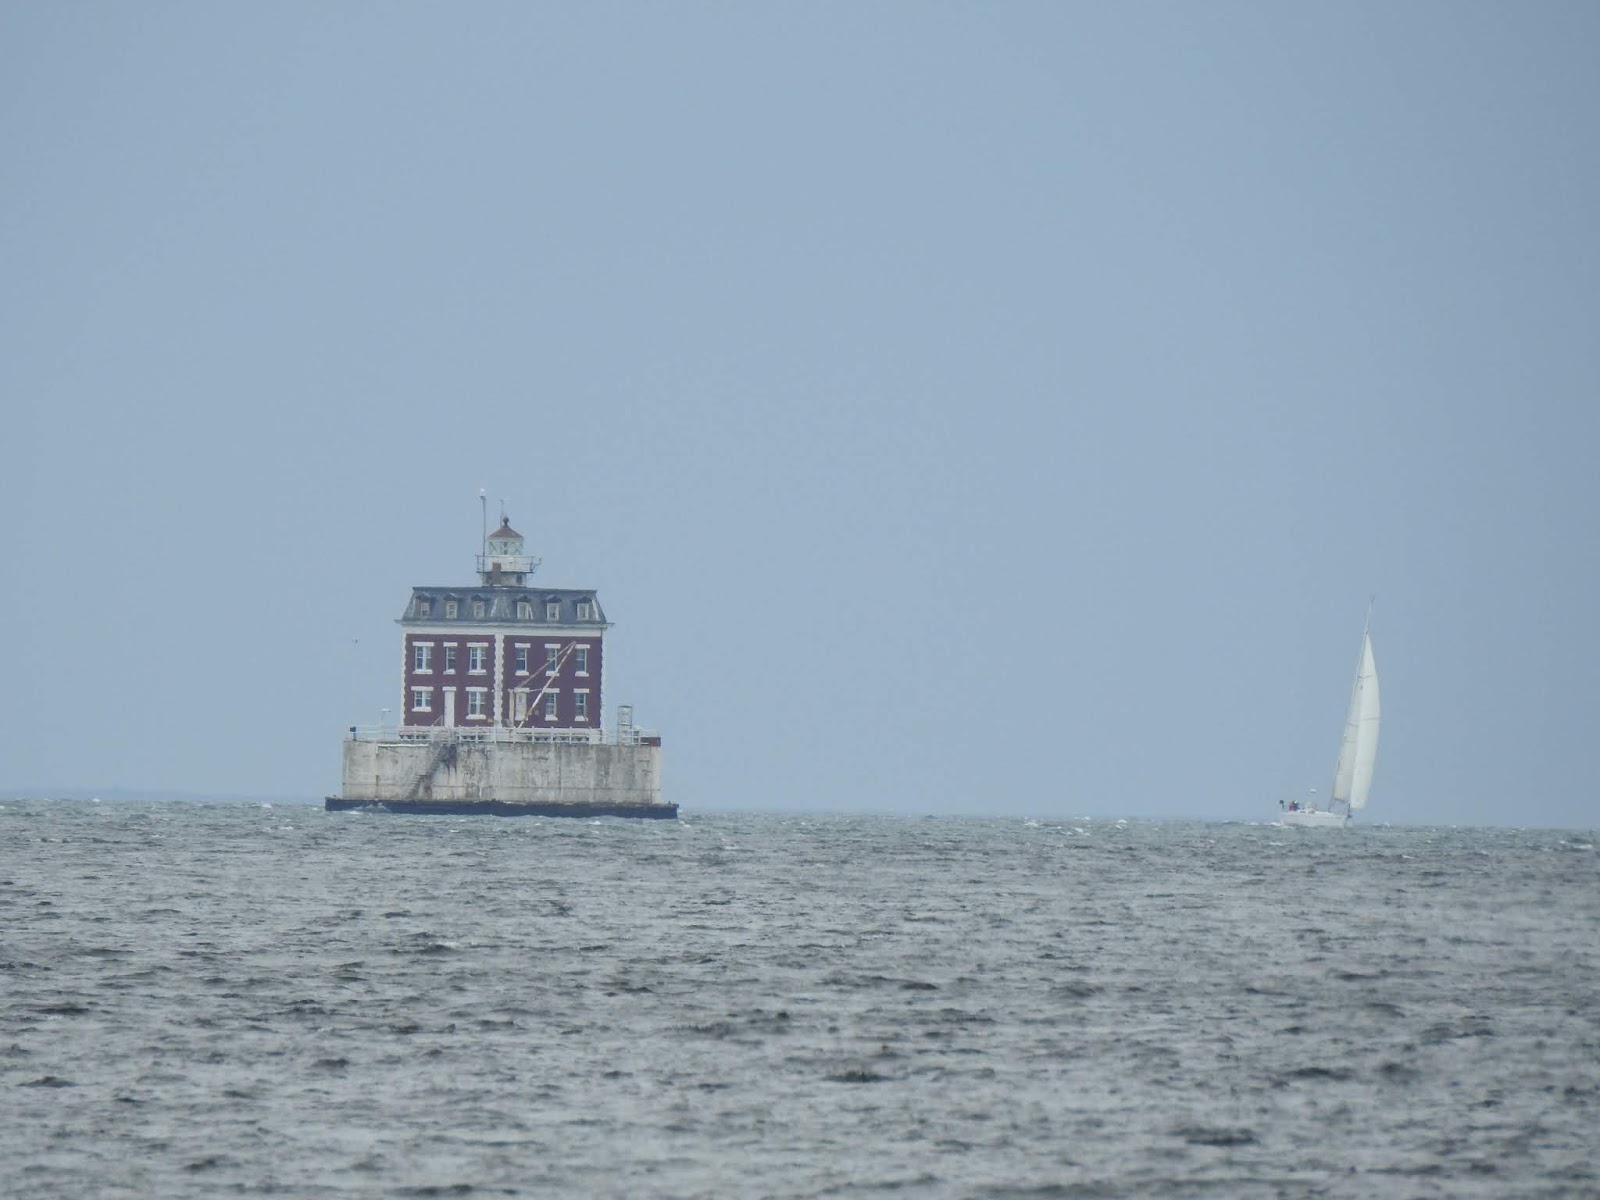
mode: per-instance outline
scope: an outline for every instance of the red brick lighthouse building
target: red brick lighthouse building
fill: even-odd
[[[634,727],[631,706],[618,706],[614,727],[603,727],[604,637],[609,626],[594,590],[535,586],[532,578],[541,561],[525,553],[524,539],[503,516],[499,527],[484,539],[475,585],[415,587],[399,623],[402,627],[403,699],[399,724],[375,729],[351,728],[344,744],[341,794],[327,799],[329,811],[376,807],[399,813],[675,817],[678,807],[660,799],[661,736]]]
[[[541,560],[524,553],[524,538],[503,518],[478,557],[477,587],[416,587],[402,618],[404,665],[403,725],[479,729],[499,727],[533,730],[595,730],[601,727],[604,635],[608,625],[593,590],[533,587],[531,579]]]

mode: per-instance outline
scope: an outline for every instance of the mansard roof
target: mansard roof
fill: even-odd
[[[518,624],[531,626],[572,625],[604,627],[608,624],[593,590],[531,587],[481,586],[473,587],[451,586],[445,587],[419,586],[413,588],[411,599],[399,620],[402,625],[421,625],[460,624],[465,626]],[[559,621],[547,620],[546,605],[552,602],[561,604]],[[532,616],[519,618],[517,614],[519,600],[532,603]],[[585,600],[591,605],[589,617],[579,621],[576,605]],[[448,599],[458,601],[457,616],[445,616],[444,602]],[[473,617],[473,603],[480,600],[485,603],[485,616]],[[421,615],[419,601],[428,601],[428,615]]]

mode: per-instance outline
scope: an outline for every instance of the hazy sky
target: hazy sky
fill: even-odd
[[[0,7],[0,620],[0,788],[122,787],[316,797],[337,790],[340,733],[400,699],[399,615],[412,585],[471,581],[482,486],[502,498],[552,586],[596,587],[612,620],[607,694],[666,735],[666,794],[686,808],[1272,817],[1280,800],[1327,788],[1369,594],[1385,719],[1370,819],[1594,826],[1600,470],[1600,8],[1591,3],[11,4]]]

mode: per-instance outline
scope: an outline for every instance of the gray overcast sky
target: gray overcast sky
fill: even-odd
[[[3,406],[0,788],[84,786],[315,796],[337,789],[340,732],[399,701],[398,617],[411,585],[470,581],[482,487],[503,498],[552,585],[597,587],[615,627],[607,686],[667,737],[667,794],[692,808],[1271,817],[1280,799],[1327,787],[1369,593],[1386,720],[1370,816],[1377,821],[1593,825],[1599,658],[1596,540],[1600,370],[1600,6],[1413,2],[1404,4],[7,4],[0,13],[0,401]]]

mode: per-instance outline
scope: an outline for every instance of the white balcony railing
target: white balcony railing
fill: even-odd
[[[630,726],[610,729],[539,728],[494,726],[478,727],[373,725],[349,727],[345,740],[397,744],[424,744],[453,740],[463,744],[488,743],[583,744],[637,745],[642,744],[660,744],[660,732]]]

